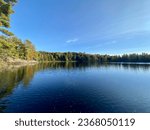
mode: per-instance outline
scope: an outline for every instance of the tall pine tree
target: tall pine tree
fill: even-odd
[[[4,34],[8,36],[12,36],[14,34],[10,32],[6,29],[10,27],[10,15],[14,12],[12,8],[17,1],[15,0],[0,0],[0,31]]]

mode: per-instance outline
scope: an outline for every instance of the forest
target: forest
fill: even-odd
[[[29,40],[22,41],[22,40],[16,37],[13,33],[8,31],[8,29],[10,26],[10,16],[13,12],[14,14],[13,7],[17,1],[15,0],[0,0],[0,33],[1,31],[0,40],[0,62],[7,62],[9,58],[14,59],[19,59],[28,61],[51,62],[61,61],[66,62],[112,62],[150,62],[150,54],[145,53],[139,54],[129,54],[110,56],[110,55],[90,54],[78,52],[63,52],[65,53],[59,52],[51,53],[53,52],[36,51],[35,47],[31,41]]]

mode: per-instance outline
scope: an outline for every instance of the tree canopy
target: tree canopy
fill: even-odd
[[[14,0],[0,0],[0,31],[4,34],[8,36],[12,36],[14,34],[5,29],[8,28],[10,27],[10,16],[13,12],[14,14],[13,8],[14,4],[18,1]]]

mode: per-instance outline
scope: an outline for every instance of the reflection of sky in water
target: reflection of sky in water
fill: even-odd
[[[26,67],[14,70],[14,71],[1,72],[3,76],[0,81],[0,111],[3,112],[150,112],[150,88],[149,84],[150,74],[150,65],[118,65],[114,64],[110,65],[90,65],[86,66],[74,65],[69,65],[63,66],[62,64],[54,65],[49,64],[47,65],[39,65]]]

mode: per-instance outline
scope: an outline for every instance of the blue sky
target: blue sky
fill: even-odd
[[[67,51],[92,53],[109,54],[137,53],[146,52],[150,52],[150,0],[20,0],[14,8],[15,12],[11,17],[11,30],[17,36],[23,40],[27,39],[31,40],[36,47],[37,50],[40,50],[54,52],[62,52]]]

